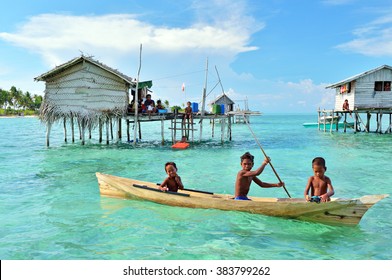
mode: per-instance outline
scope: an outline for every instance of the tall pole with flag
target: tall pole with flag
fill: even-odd
[[[186,103],[186,93],[185,88],[185,84],[183,81],[182,86],[182,91],[184,94],[184,98]]]

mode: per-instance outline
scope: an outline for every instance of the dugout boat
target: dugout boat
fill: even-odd
[[[332,198],[330,202],[322,203],[307,202],[302,198],[274,198],[250,197],[249,201],[234,200],[232,195],[222,194],[217,194],[210,192],[189,189],[179,190],[179,192],[163,192],[159,190],[157,184],[155,183],[110,175],[96,172],[101,196],[112,197],[116,198],[146,200],[165,205],[192,208],[217,209],[223,210],[249,212],[249,213],[315,222],[333,225],[345,225],[354,226],[358,224],[363,216],[369,208],[379,201],[388,196],[387,194],[375,195],[368,195],[352,199]]]

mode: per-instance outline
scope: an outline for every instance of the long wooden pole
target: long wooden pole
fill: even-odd
[[[244,120],[252,134],[260,148],[265,157],[268,158],[268,157],[261,145],[253,131],[250,126],[246,118],[244,113]],[[278,179],[281,184],[282,182],[279,176],[276,171],[271,162],[269,162],[269,164],[271,167],[273,171]],[[291,197],[285,186],[283,186],[284,189],[289,198],[291,198]]]
[[[136,146],[137,139],[138,121],[138,90],[140,74],[141,66],[142,48],[142,44],[140,44],[139,61],[139,65],[137,75],[136,87],[135,92],[135,106],[134,125],[134,137],[133,146]]]

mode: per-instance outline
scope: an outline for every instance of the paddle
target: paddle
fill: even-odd
[[[207,194],[213,195],[215,193],[211,192],[199,190],[191,189],[184,188],[183,190],[188,191]],[[162,184],[159,183],[155,183],[159,186]]]
[[[133,184],[134,187],[145,189],[158,192],[162,192],[161,190],[149,187],[145,185],[143,185]],[[169,191],[165,191],[164,193],[175,195],[184,196],[189,197],[190,195],[188,194],[180,193]]]
[[[247,125],[252,134],[261,150],[265,157],[265,158],[269,158],[268,157],[261,145],[253,131],[250,126],[246,118],[245,114],[243,114],[244,121]],[[271,167],[273,171],[278,179],[281,184],[282,182],[279,176],[273,166],[271,162],[269,162],[269,164]],[[285,186],[282,186],[290,199],[291,197],[287,190]]]

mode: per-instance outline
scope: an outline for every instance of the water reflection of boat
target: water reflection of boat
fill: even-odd
[[[345,122],[339,122],[338,124],[338,128],[344,128],[345,124],[347,128],[353,128],[354,126],[354,122],[349,122],[343,123]],[[316,122],[312,123],[303,123],[303,126],[306,127],[318,127],[318,123]],[[325,128],[328,129],[330,129],[331,124],[330,122],[326,122],[325,124]],[[320,129],[324,129],[324,124],[322,121],[320,124]],[[336,123],[333,123],[332,126],[333,129],[336,129]]]

